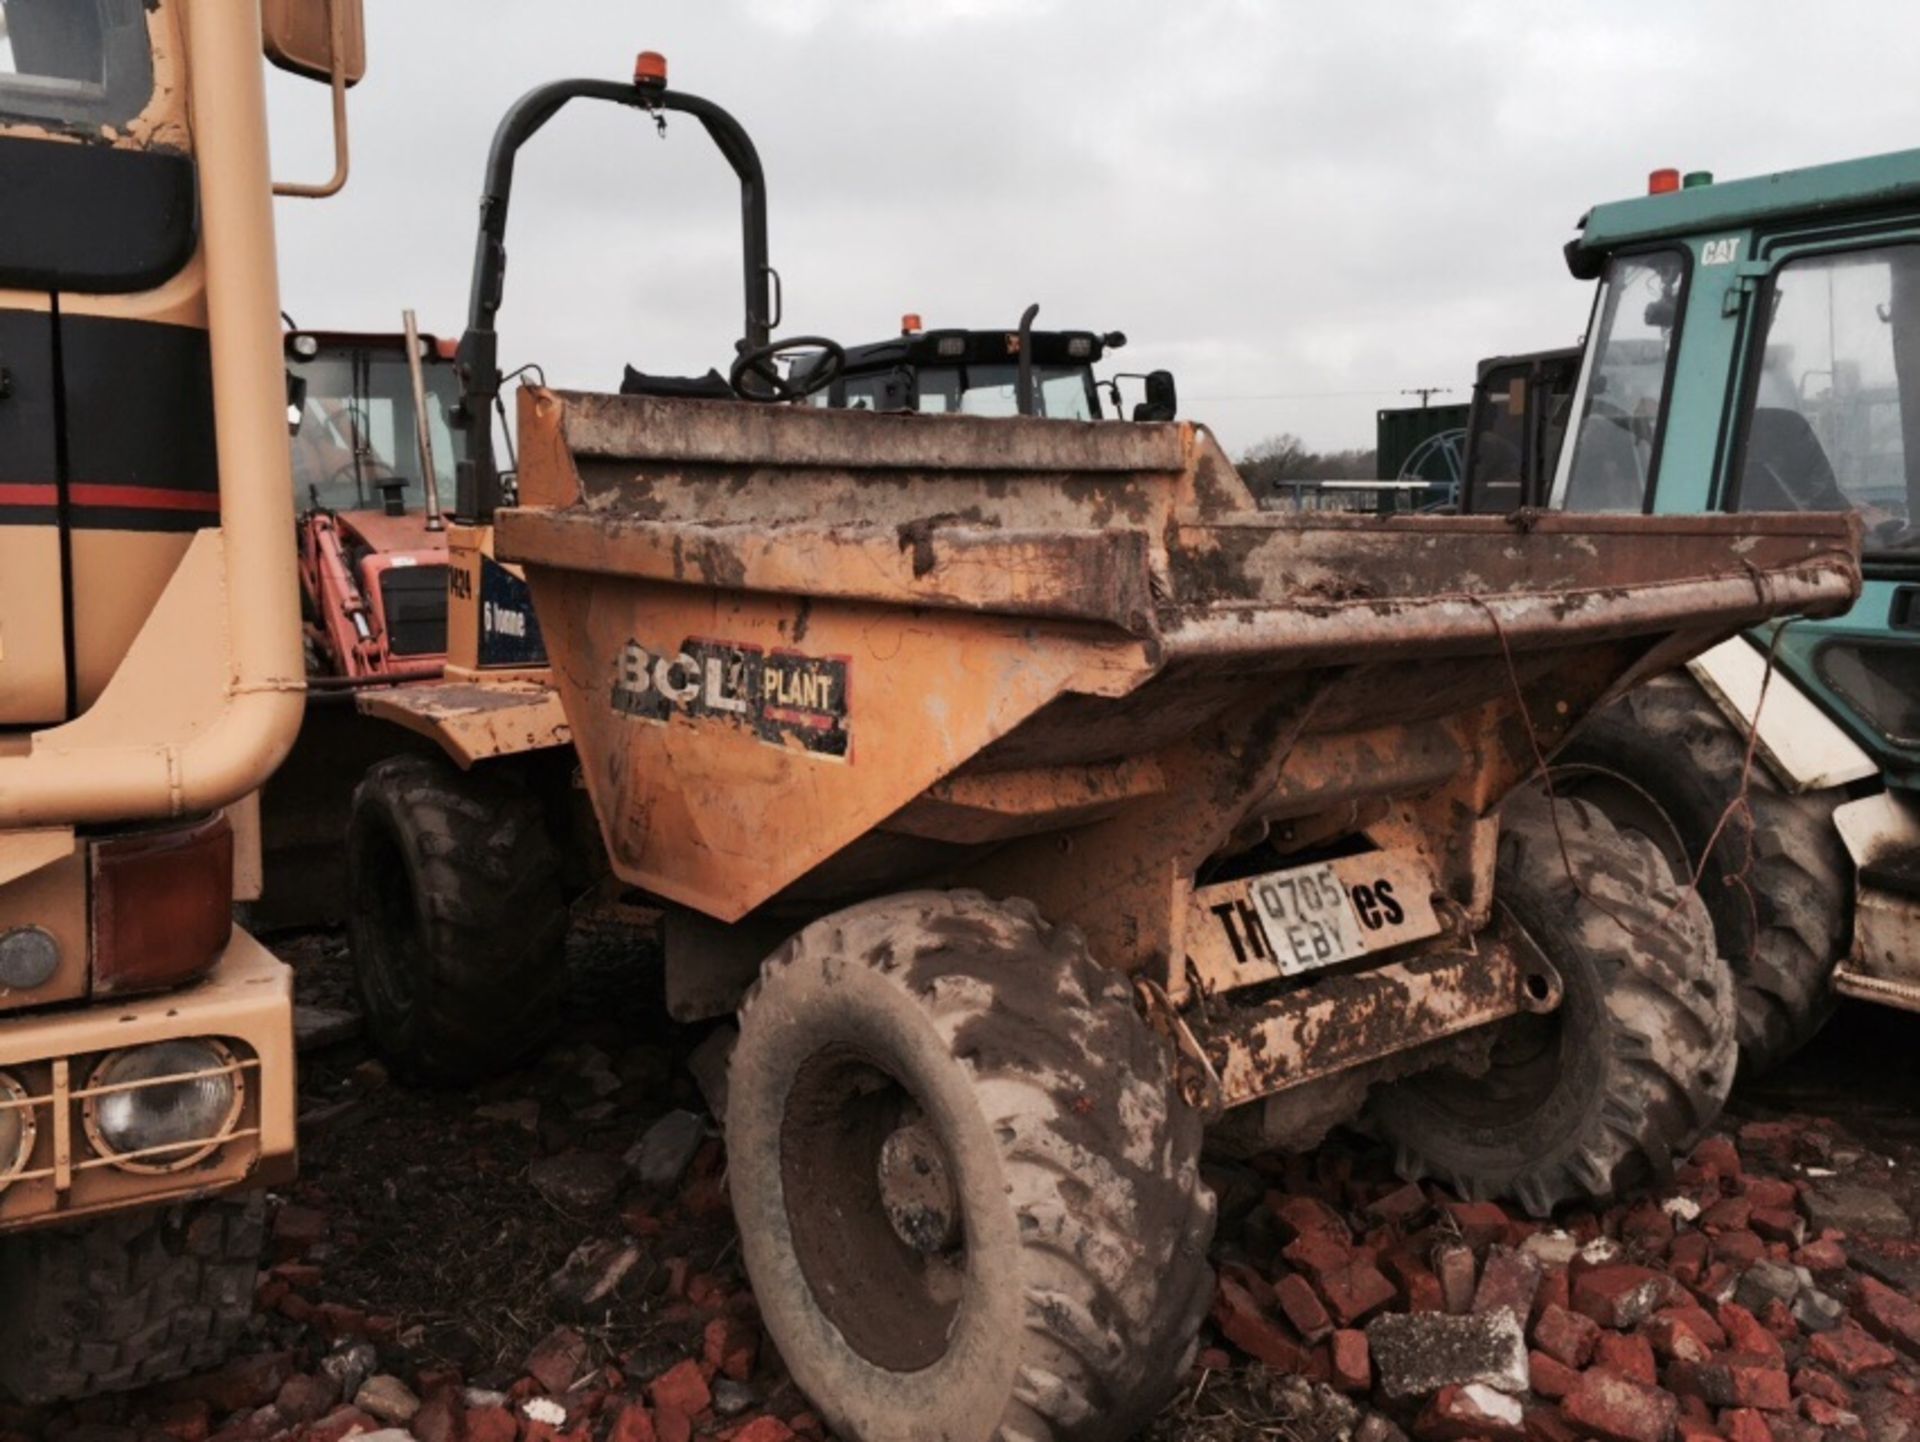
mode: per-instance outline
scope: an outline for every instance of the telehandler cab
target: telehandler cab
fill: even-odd
[[[1657,517],[1772,512],[1857,515],[1866,529],[1863,594],[1849,612],[1763,626],[1713,649],[1606,708],[1564,754],[1565,786],[1661,844],[1678,871],[1699,875],[1718,941],[1739,979],[1741,1057],[1751,1069],[1770,1066],[1814,1034],[1838,992],[1920,1011],[1920,604],[1920,150],[1729,182],[1656,171],[1648,195],[1595,207],[1567,251],[1575,276],[1600,282],[1573,402],[1574,423],[1544,501],[1563,512],[1647,512]]]
[[[291,989],[288,971],[233,922],[233,902],[257,891],[260,847],[250,799],[293,743],[304,693],[262,59],[332,82],[337,118],[364,65],[358,0],[0,0],[0,783],[0,1393],[29,1402],[148,1383],[216,1362],[248,1322],[262,1233],[259,1188],[288,1181],[296,1163]]]
[[[660,57],[644,55],[631,82],[565,81],[531,92],[501,122],[488,163],[461,376],[469,437],[450,548],[479,566],[522,565],[551,666],[498,671],[456,654],[478,587],[456,561],[449,677],[364,699],[443,745],[451,765],[376,767],[355,804],[355,944],[428,1054],[451,1059],[465,1036],[510,1041],[513,1015],[553,984],[564,859],[589,845],[618,884],[664,908],[669,1005],[683,1018],[739,1012],[725,1111],[732,1196],[756,1301],[788,1367],[843,1437],[1122,1438],[1182,1377],[1209,1294],[1213,1202],[1197,1167],[1207,1125],[1245,1145],[1300,1144],[1369,1107],[1404,1171],[1548,1212],[1654,1174],[1715,1117],[1734,1072],[1733,988],[1700,904],[1652,846],[1581,802],[1553,804],[1528,779],[1596,704],[1750,624],[1846,607],[1857,590],[1856,522],[1840,515],[1446,517],[1263,513],[1211,435],[1199,426],[860,412],[792,404],[844,363],[831,341],[778,342],[760,163],[742,128],[717,106],[669,87]],[[511,180],[519,149],[562,106],[586,98],[704,127],[742,182],[745,310],[727,398],[520,389],[517,494],[507,497],[490,441]],[[472,954],[509,926],[514,964],[490,979]],[[774,365],[791,344],[829,357],[799,383]]]

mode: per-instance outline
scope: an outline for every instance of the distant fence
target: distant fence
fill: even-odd
[[[1422,511],[1456,502],[1456,487],[1450,483],[1413,480],[1328,479],[1275,481],[1261,498],[1263,508],[1281,510],[1326,510],[1383,514]]]

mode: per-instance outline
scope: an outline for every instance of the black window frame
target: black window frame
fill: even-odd
[[[1654,443],[1649,460],[1640,514],[1653,514],[1664,460],[1676,373],[1685,333],[1696,264],[1692,246],[1684,241],[1666,241],[1609,251],[1595,291],[1573,399],[1583,404],[1589,398],[1587,366],[1594,358],[1595,334],[1601,301],[1614,264],[1655,255],[1678,255],[1681,259],[1681,275],[1675,303],[1675,325],[1669,343],[1661,385],[1661,403],[1655,419]],[[1571,465],[1585,419],[1585,412],[1569,414],[1569,430],[1548,486],[1547,502],[1554,509],[1567,509],[1563,502],[1555,504],[1553,496],[1559,485],[1559,464]],[[1576,514],[1604,514],[1596,512],[1572,512]]]

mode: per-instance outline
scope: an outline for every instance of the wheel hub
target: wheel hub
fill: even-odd
[[[958,1205],[944,1148],[925,1121],[914,1121],[896,1128],[881,1145],[877,1166],[880,1197],[891,1227],[900,1240],[917,1253],[930,1256],[950,1249],[959,1238]]]

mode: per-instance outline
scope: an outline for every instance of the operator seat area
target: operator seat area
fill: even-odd
[[[1744,511],[1846,511],[1851,505],[1839,485],[1831,460],[1806,416],[1786,407],[1755,407],[1749,427],[1738,504]]]
[[[620,388],[620,394],[682,399],[738,399],[737,395],[726,379],[715,369],[711,369],[702,377],[686,377],[651,375],[627,365]]]

